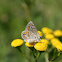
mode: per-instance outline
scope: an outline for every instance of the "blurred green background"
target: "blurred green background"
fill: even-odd
[[[21,33],[25,28],[25,27],[30,20],[33,21],[38,30],[41,30],[42,27],[48,27],[54,30],[57,29],[62,29],[62,0],[0,0],[0,62],[30,62],[30,60],[26,60],[20,53],[16,48],[12,48],[11,45],[12,40],[15,39],[21,38]],[[29,57],[30,57],[31,61],[34,62],[33,56],[30,54],[29,55],[30,51],[27,47],[23,45],[21,49],[22,49],[25,54]],[[38,60],[38,62],[45,62],[44,54],[44,52]],[[58,59],[53,62],[62,62],[62,55],[59,56],[61,57],[56,58]]]

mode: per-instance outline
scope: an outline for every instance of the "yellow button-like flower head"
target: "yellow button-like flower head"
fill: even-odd
[[[36,43],[34,46],[35,49],[39,51],[46,51],[48,45],[46,45],[43,43]]]
[[[56,38],[55,38],[51,40],[51,42],[54,46],[55,45],[61,44],[60,40]]]
[[[59,40],[55,38],[51,40],[52,45],[59,50],[62,51],[62,43],[59,41],[61,40]]]
[[[42,32],[40,31],[38,31],[40,37],[41,35],[42,37]]]
[[[16,39],[12,41],[11,46],[14,47],[20,46],[24,43],[23,40],[20,39]]]
[[[40,43],[36,43],[34,46],[35,49],[41,51],[45,51],[47,48],[49,41],[45,39],[41,39],[43,40],[40,40]]]
[[[46,44],[44,45],[48,45],[49,41],[45,39],[41,39],[40,42]]]
[[[54,38],[54,35],[52,34],[46,34],[45,37],[46,39],[50,40]]]
[[[62,36],[62,31],[60,30],[56,30],[55,32],[54,30],[54,35],[58,37]]]
[[[58,45],[56,47],[58,51],[62,51],[62,44]]]
[[[29,43],[27,42],[24,44],[28,47],[33,47],[35,43],[33,42]]]
[[[52,33],[54,32],[50,29],[46,27],[42,28],[42,32],[45,34]]]

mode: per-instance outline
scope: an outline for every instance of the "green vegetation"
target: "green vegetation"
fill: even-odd
[[[20,39],[21,37],[21,33],[25,28],[25,27],[30,20],[33,21],[38,30],[41,30],[42,27],[48,27],[54,29],[52,30],[61,29],[62,31],[62,0],[0,0],[0,62],[30,62],[30,60],[26,60],[20,53],[17,49],[16,51],[16,48],[12,48],[11,45],[12,40],[15,39]],[[21,49],[22,49],[25,54],[29,57],[31,56],[31,62],[35,62],[34,61],[32,54],[29,53],[31,53],[29,49],[23,45]],[[44,53],[43,53],[38,60],[38,62],[45,62]],[[55,62],[62,62],[62,54],[54,61]]]

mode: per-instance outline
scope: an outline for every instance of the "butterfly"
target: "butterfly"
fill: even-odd
[[[28,43],[35,42],[39,42],[40,39],[41,41],[41,35],[40,37],[37,29],[32,21],[28,22],[28,23],[24,31],[22,31],[21,35],[25,42],[30,42]]]

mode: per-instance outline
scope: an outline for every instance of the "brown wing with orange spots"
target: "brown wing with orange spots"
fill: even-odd
[[[38,31],[33,22],[31,20],[27,25],[25,29],[26,30],[31,31],[33,33],[38,35]]]

